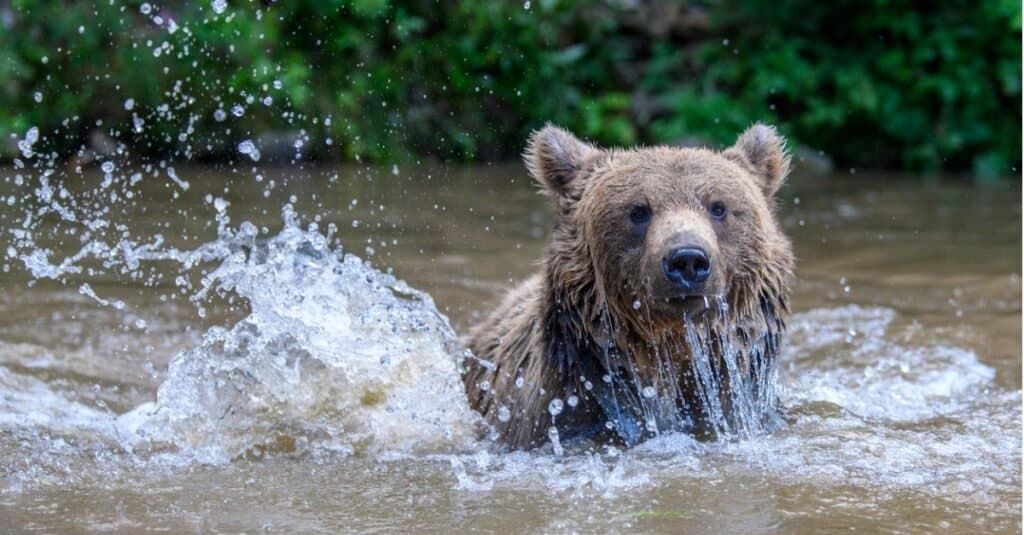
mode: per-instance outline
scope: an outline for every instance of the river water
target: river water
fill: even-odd
[[[456,337],[534,266],[551,225],[551,212],[518,166],[437,167],[160,167],[46,173],[36,169],[0,168],[0,529],[6,531],[243,531],[336,532],[476,530],[484,531],[758,533],[832,530],[1021,532],[1021,194],[1019,182],[980,187],[952,179],[846,174],[826,177],[796,176],[783,191],[779,209],[798,256],[797,279],[777,389],[785,425],[768,435],[701,443],[685,435],[665,434],[630,450],[601,447],[509,453],[476,437],[481,423],[467,407],[455,363],[462,353]]]

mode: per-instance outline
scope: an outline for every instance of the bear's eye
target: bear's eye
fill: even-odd
[[[709,209],[710,214],[713,219],[718,220],[723,220],[726,215],[726,208],[725,204],[719,201],[715,201],[717,202],[712,203]]]
[[[650,222],[652,214],[650,207],[646,205],[636,205],[631,208],[629,215],[631,222],[637,225],[644,225]]]

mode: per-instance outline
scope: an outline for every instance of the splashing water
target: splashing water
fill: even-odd
[[[143,243],[121,232],[115,242],[104,241],[98,231],[114,226],[101,215],[108,212],[64,194],[56,195],[45,173],[40,176],[36,195],[44,202],[11,233],[17,238],[7,257],[18,259],[35,278],[67,281],[69,276],[118,272],[142,279],[152,264],[159,262],[164,276],[176,272],[175,285],[188,292],[203,317],[208,303],[216,299],[242,300],[250,312],[230,328],[215,326],[206,332],[200,345],[175,356],[155,400],[117,417],[111,426],[103,419],[95,425],[114,436],[125,451],[214,464],[274,452],[336,451],[341,453],[455,451],[474,445],[480,418],[467,406],[458,373],[459,343],[446,318],[438,312],[430,297],[377,270],[333,244],[334,225],[322,234],[315,224],[303,231],[290,204],[283,209],[283,228],[277,236],[262,239],[256,226],[245,221],[235,229],[229,225],[226,201],[208,196],[207,202],[215,208],[218,238],[190,250],[166,247],[162,235]],[[97,230],[83,234],[80,251],[55,262],[51,250],[37,244],[43,218],[55,214],[63,224]],[[78,290],[102,306],[125,310],[124,301],[101,297],[87,281]],[[197,287],[190,281],[195,271],[204,273]]]
[[[343,255],[329,247],[329,236],[300,229],[293,214],[286,208],[284,230],[266,242],[258,241],[256,227],[243,223],[238,232],[221,238],[221,245],[228,254],[221,265],[205,278],[203,292],[235,292],[247,301],[252,312],[230,329],[216,327],[207,332],[201,345],[176,357],[154,403],[142,405],[118,419],[123,446],[130,451],[173,447],[206,462],[222,462],[246,454],[258,455],[264,450],[309,450],[310,444],[341,452],[458,450],[473,444],[476,416],[467,407],[457,371],[458,342],[446,319],[437,312],[430,297],[372,268],[353,255]]]
[[[215,326],[206,333],[200,346],[180,354],[170,363],[168,376],[155,400],[117,418],[118,443],[130,452],[176,452],[184,458],[216,463],[269,451],[300,452],[315,448],[342,451],[434,451],[442,447],[466,448],[480,422],[466,404],[458,380],[457,360],[462,356],[455,335],[428,297],[332,246],[336,229],[332,224],[324,235],[315,225],[303,231],[290,204],[284,208],[284,230],[267,240],[251,222],[231,228],[227,201],[207,194],[206,203],[214,208],[218,238],[189,250],[168,247],[160,233],[147,241],[133,239],[128,232],[115,233],[116,241],[103,241],[103,230],[127,228],[110,220],[104,192],[121,187],[126,200],[138,179],[114,176],[111,169],[97,189],[102,194],[81,199],[50,183],[48,172],[40,173],[35,194],[41,202],[14,233],[17,247],[7,255],[20,260],[34,277],[67,281],[69,276],[96,275],[95,261],[102,262],[102,272],[121,271],[136,279],[148,277],[145,265],[160,262],[162,272],[177,272],[174,284],[196,304],[199,316],[205,317],[208,301],[230,295],[247,304],[250,314],[230,328]],[[680,369],[668,355],[659,355],[659,379],[648,385],[637,375],[607,374],[620,415],[629,407],[639,408],[638,420],[620,419],[611,423],[635,445],[644,436],[697,430],[712,437],[747,439],[776,427],[777,364],[738,340],[729,322],[728,305],[720,296],[709,309],[725,335],[699,331],[710,324],[686,321],[688,346],[693,355],[687,369]],[[79,251],[59,261],[36,238],[36,228],[54,215],[64,224],[86,228]],[[125,302],[100,296],[87,281],[78,290],[101,305],[123,310]],[[699,399],[685,398],[678,377],[689,376]],[[194,285],[192,276],[199,266],[219,265]],[[549,440],[556,453],[565,450],[555,427]],[[563,410],[565,401],[558,399],[548,408],[554,420]],[[176,185],[183,182],[169,166],[164,172]],[[607,370],[616,356],[605,354]]]
[[[820,510],[844,499],[850,514],[873,518],[906,510],[891,504],[909,496],[952,517],[980,511],[1005,526],[1019,500],[1019,436],[1020,391],[998,386],[995,370],[935,327],[919,327],[897,308],[828,305],[794,314],[778,360],[766,360],[748,351],[774,339],[711,336],[700,322],[691,323],[686,342],[698,357],[679,370],[663,357],[661,376],[694,375],[693,422],[680,417],[678,383],[628,382],[644,412],[636,420],[651,437],[629,450],[573,443],[556,432],[549,434],[552,448],[510,453],[476,439],[480,418],[467,407],[457,369],[462,348],[430,298],[340,249],[334,227],[305,226],[289,204],[280,233],[229,221],[228,210],[250,210],[243,198],[263,198],[263,190],[228,201],[193,190],[219,191],[196,177],[162,168],[134,172],[121,161],[92,188],[74,193],[45,171],[16,183],[30,200],[4,232],[13,240],[2,248],[11,266],[31,274],[30,286],[48,278],[65,284],[79,314],[98,308],[127,327],[111,345],[53,348],[0,339],[0,463],[6,496],[33,496],[52,504],[50,489],[70,486],[84,493],[144,495],[147,506],[168,501],[152,489],[179,488],[175,503],[197,493],[248,504],[315,494],[322,511],[338,511],[357,503],[364,522],[392,520],[403,507],[429,526],[441,526],[452,514],[436,502],[376,502],[366,489],[404,498],[414,487],[454,504],[481,502],[483,516],[524,509],[565,522],[535,526],[548,532],[637,525],[630,502],[658,515],[660,504],[694,515],[733,515],[749,506],[757,513],[779,509]],[[44,375],[72,354],[99,368],[108,365],[106,351],[129,338],[155,344],[160,317],[148,317],[131,296],[114,291],[110,278],[142,284],[147,294],[187,297],[201,313],[227,300],[236,314],[198,336],[184,336],[165,376],[154,374],[153,386],[111,409],[69,393]],[[161,173],[168,197],[189,199],[188,212],[217,236],[172,248],[172,238],[142,231],[138,221],[119,221],[118,207]],[[570,395],[548,407],[552,417],[566,418],[580,400]],[[700,421],[709,422],[714,441],[694,439]],[[710,313],[729,318],[720,301],[709,299]],[[44,328],[66,321],[55,315],[36,323]],[[211,483],[192,479],[207,469]],[[278,486],[276,491],[252,482],[272,481]],[[796,507],[778,497],[800,496]],[[177,182],[192,179],[190,195]]]
[[[680,318],[685,330],[684,344],[669,344],[655,349],[653,373],[642,373],[633,360],[625,358],[614,346],[604,347],[601,354],[604,370],[609,370],[602,378],[604,385],[598,388],[597,397],[604,411],[612,417],[608,424],[627,444],[635,445],[645,438],[665,433],[682,432],[724,440],[747,439],[770,432],[781,425],[776,392],[779,383],[777,341],[781,323],[768,306],[760,319],[740,318],[734,325],[725,296],[705,297],[705,311],[698,317],[685,316]],[[604,323],[605,334],[611,335],[610,321],[606,318]],[[679,355],[689,356],[680,363]]]
[[[690,371],[695,389],[700,400],[699,406],[706,433],[721,437],[749,438],[780,427],[776,390],[778,386],[778,357],[776,353],[777,319],[770,313],[763,319],[764,325],[755,327],[755,336],[744,335],[735,328],[730,318],[728,301],[723,297],[718,295],[714,299],[717,306],[710,309],[715,316],[711,322],[698,323],[685,319],[686,340],[693,353]]]

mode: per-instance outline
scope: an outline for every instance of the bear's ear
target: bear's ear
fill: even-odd
[[[572,190],[572,186],[579,174],[584,160],[599,151],[594,147],[580,140],[570,133],[549,123],[543,128],[533,132],[529,138],[523,157],[530,175],[546,190],[556,197],[567,197]]]
[[[756,123],[743,132],[738,138],[734,146],[726,150],[723,155],[751,171],[759,181],[764,194],[770,199],[782,185],[790,171],[790,156],[786,148],[784,139],[779,135],[774,127],[760,123]]]

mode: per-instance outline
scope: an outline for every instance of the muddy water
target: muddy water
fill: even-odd
[[[178,168],[187,190],[157,171],[124,188],[104,188],[102,172],[81,178],[49,177],[55,197],[39,191],[38,171],[0,170],[0,251],[0,436],[0,529],[19,531],[278,531],[313,532],[468,529],[485,531],[814,532],[824,530],[1021,532],[1021,193],[1018,185],[975,187],[952,181],[857,174],[822,178],[797,176],[783,192],[779,209],[798,256],[798,279],[778,389],[786,425],[772,434],[739,441],[705,443],[667,434],[626,452],[611,448],[511,453],[471,437],[477,423],[452,385],[453,336],[434,304],[460,333],[510,285],[530,272],[551,224],[550,212],[517,166],[462,168]],[[333,223],[343,249],[404,280],[421,295],[364,266],[329,260],[306,242]],[[230,256],[248,240],[241,223],[274,246],[263,261]],[[128,253],[105,252],[58,267],[90,242],[125,243]],[[50,213],[34,216],[53,201],[79,215],[75,221]],[[291,234],[279,234],[285,204],[296,214]],[[138,248],[163,237],[147,260]],[[206,257],[177,254],[207,244]],[[222,281],[219,289],[194,298],[212,280]]]

